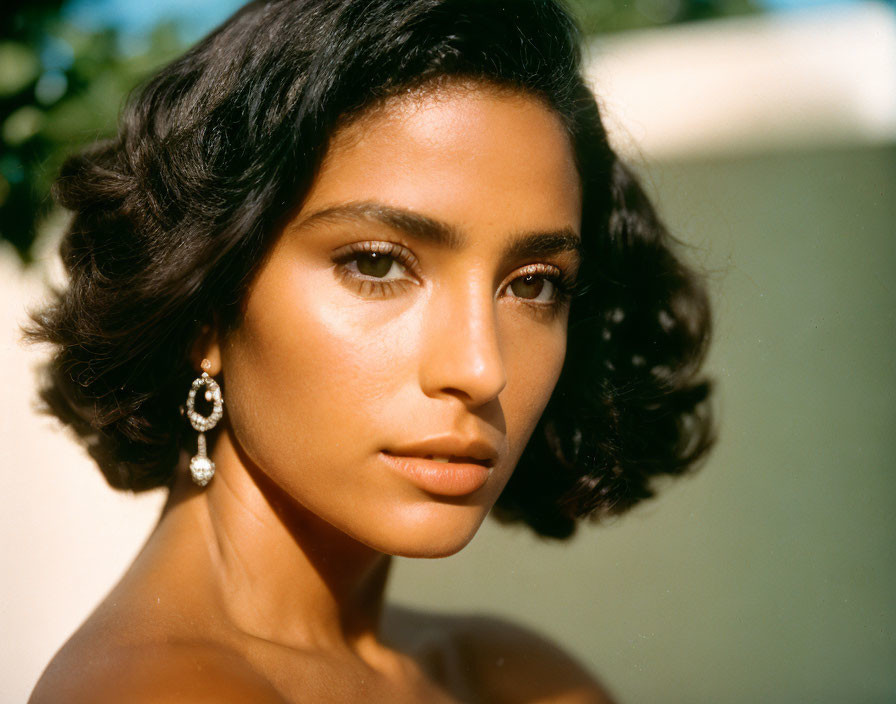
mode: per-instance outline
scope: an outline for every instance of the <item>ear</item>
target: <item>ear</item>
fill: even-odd
[[[214,377],[221,373],[222,361],[221,348],[218,331],[216,325],[206,324],[201,329],[193,345],[191,352],[191,364],[198,373],[205,372]]]

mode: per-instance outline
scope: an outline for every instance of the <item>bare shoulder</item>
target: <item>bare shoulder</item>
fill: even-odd
[[[531,629],[502,618],[480,615],[435,615],[404,609],[397,609],[406,626],[430,635],[428,643],[430,653],[435,650],[433,644],[438,642],[442,666],[436,670],[461,672],[479,699],[497,704],[613,704],[613,700],[606,690],[585,667],[553,641]]]
[[[501,618],[477,615],[457,618],[454,628],[454,640],[463,656],[476,668],[479,678],[486,686],[494,701],[548,704],[611,704],[613,700],[606,691],[581,663],[548,638],[528,628]]]
[[[76,649],[67,644],[47,667],[31,696],[28,704],[41,704],[55,702],[109,704],[127,701],[136,704],[148,704],[162,702],[199,704],[203,702],[229,704],[284,704],[284,700],[270,683],[253,670],[245,660],[223,649],[208,644],[150,644],[111,648]]]

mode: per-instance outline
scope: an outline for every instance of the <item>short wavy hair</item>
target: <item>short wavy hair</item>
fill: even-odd
[[[578,519],[620,513],[651,494],[654,477],[684,473],[703,456],[713,440],[708,381],[698,375],[709,337],[711,316],[703,282],[674,251],[681,245],[668,234],[634,176],[610,148],[595,99],[582,78],[579,32],[567,11],[554,0],[256,0],[148,81],[127,102],[117,136],[67,160],[54,187],[58,202],[74,214],[60,248],[69,282],[35,315],[30,336],[56,346],[41,395],[49,411],[74,429],[113,487],[138,491],[171,484],[188,427],[179,410],[193,374],[188,355],[203,325],[215,320],[225,333],[237,326],[248,285],[280,227],[308,191],[331,135],[343,124],[402,91],[458,80],[537,96],[561,118],[573,146],[583,189],[583,290],[571,301],[566,362],[553,395],[494,512],[500,521],[524,521],[540,535],[561,538],[573,534]]]

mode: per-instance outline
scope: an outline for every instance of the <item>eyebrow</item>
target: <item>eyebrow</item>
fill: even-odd
[[[322,221],[341,222],[368,221],[380,223],[417,239],[450,249],[462,249],[467,243],[467,239],[460,230],[449,224],[410,210],[370,201],[360,201],[339,204],[311,213],[294,226],[296,230]],[[524,232],[513,235],[504,255],[509,259],[555,255],[570,251],[581,257],[582,245],[580,237],[571,226],[556,230]]]

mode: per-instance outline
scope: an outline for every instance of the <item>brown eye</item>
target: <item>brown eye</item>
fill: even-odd
[[[383,278],[390,272],[395,261],[393,257],[387,254],[372,252],[366,253],[359,253],[355,259],[358,272],[364,275],[376,278]]]
[[[420,282],[414,274],[417,264],[416,258],[410,250],[398,244],[380,241],[354,242],[335,251],[331,254],[335,274],[345,282],[350,282],[358,292],[365,296],[374,295],[381,297],[399,292],[405,286]]]
[[[542,293],[546,284],[551,285],[544,277],[536,274],[529,274],[518,278],[511,282],[510,287],[515,297],[526,299],[537,299]]]

